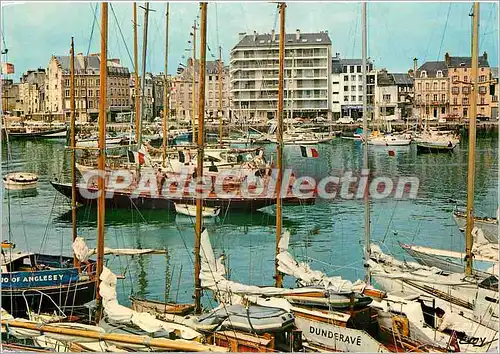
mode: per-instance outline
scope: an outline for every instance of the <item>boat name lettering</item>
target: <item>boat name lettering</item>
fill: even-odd
[[[312,326],[310,326],[310,333],[316,334],[316,335],[331,339],[335,339],[335,341],[345,342],[346,343],[350,344],[354,344],[358,346],[361,346],[361,336],[352,336],[346,335],[329,330],[318,328],[316,328]]]
[[[471,344],[475,347],[480,347],[484,345],[486,341],[486,338],[472,337],[465,335],[465,336],[459,339],[459,344]]]
[[[6,277],[2,277],[0,281],[2,283],[6,283],[10,282],[14,283],[19,282],[34,282],[53,281],[62,280],[64,275],[62,274],[49,274],[51,275],[46,275],[24,276],[21,280],[21,277],[14,277],[10,278]]]

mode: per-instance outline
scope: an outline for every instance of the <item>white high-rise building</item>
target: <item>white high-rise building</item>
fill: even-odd
[[[276,117],[278,93],[279,57],[279,34],[274,32],[267,34],[240,34],[240,42],[231,50],[230,73],[230,89],[232,100],[233,115],[241,120],[252,121],[265,121]],[[295,33],[286,34],[285,51],[285,115],[296,117],[315,117],[319,116],[330,117],[331,109],[331,74],[331,41],[326,30],[318,33],[302,33],[297,29]]]

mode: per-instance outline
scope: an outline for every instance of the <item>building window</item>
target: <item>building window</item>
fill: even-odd
[[[351,86],[351,91],[355,91],[356,90],[356,86],[352,85],[354,86]]]
[[[482,97],[480,99],[480,104],[483,105],[485,104],[485,99],[486,98]]]
[[[479,89],[479,93],[481,94],[485,94],[486,92],[486,87],[484,86],[480,86]]]
[[[82,97],[86,97],[85,96],[86,91],[85,90],[81,90],[80,94]]]
[[[349,81],[349,75],[344,75],[344,81]]]
[[[454,75],[452,78],[452,83],[456,83],[459,79],[459,76],[458,75]]]
[[[93,102],[91,99],[89,102],[89,108],[95,108],[93,106]]]
[[[355,102],[356,100],[356,96],[351,96],[351,101]]]
[[[81,86],[85,86],[85,79],[81,79],[80,82]]]
[[[446,88],[446,82],[442,82],[441,85],[441,90],[445,90]]]
[[[92,90],[88,90],[88,95],[89,97],[93,97],[93,91]]]
[[[361,73],[362,66],[360,65],[358,66],[357,67],[357,72],[360,73]]]
[[[419,82],[417,88],[418,86],[418,91],[421,91],[422,89],[422,84],[420,83]]]
[[[443,102],[444,103],[446,99],[446,94],[441,94],[441,102]]]
[[[88,84],[89,86],[93,86],[93,79],[88,79]]]
[[[452,86],[452,94],[458,94],[459,92],[459,87],[454,86],[453,88]]]
[[[348,102],[349,101],[348,96],[344,96],[344,102]]]
[[[469,94],[470,92],[470,88],[469,86],[466,86],[462,87],[462,93],[465,94]]]
[[[347,92],[348,90],[348,86],[344,86],[344,92]]]
[[[96,79],[96,86],[100,85],[100,79]]]
[[[430,95],[428,94],[426,94],[425,99],[426,102],[429,102],[430,100]]]
[[[70,90],[68,89],[66,90],[65,91],[65,97],[69,97],[70,95]]]
[[[467,117],[468,115],[468,108],[463,108],[463,117]]]
[[[417,96],[417,102],[421,102],[421,96],[419,93]]]
[[[484,82],[485,80],[485,76],[484,75],[480,75],[479,78],[479,82]]]
[[[438,70],[436,75],[438,78],[442,78],[443,76],[443,72],[440,70]]]
[[[498,100],[498,96],[494,95],[493,97],[492,95],[492,102],[497,102]]]
[[[100,91],[98,90],[96,90],[96,97],[99,97],[100,95]]]
[[[468,105],[469,103],[467,96],[466,98],[465,96],[462,100],[462,104],[464,105]]]
[[[430,83],[426,83],[425,86],[425,88],[426,90],[430,90]]]
[[[354,73],[355,71],[355,66],[350,66],[350,73]]]
[[[435,94],[433,96],[433,101],[436,102],[438,101],[438,96],[439,95]]]
[[[351,81],[355,81],[356,79],[356,75],[351,75]]]
[[[70,84],[70,80],[69,79],[65,79],[65,86],[69,86]]]
[[[468,82],[468,76],[464,76],[464,82]]]
[[[458,105],[458,100],[455,96],[453,99],[453,105]]]
[[[386,102],[390,102],[391,96],[390,94],[384,94],[383,97],[383,101]]]
[[[438,82],[434,82],[433,85],[433,89],[436,90],[438,89]]]
[[[441,113],[444,114],[446,113],[446,108],[445,107],[441,107]]]
[[[422,78],[426,78],[427,76],[427,74],[425,70],[421,71],[420,77]]]

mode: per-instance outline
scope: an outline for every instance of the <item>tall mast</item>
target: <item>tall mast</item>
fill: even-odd
[[[223,125],[222,104],[223,81],[222,77],[223,73],[222,52],[222,49],[220,45],[219,48],[219,55],[218,72],[219,96],[218,103],[219,125],[219,144],[221,148],[223,145],[222,138],[223,140]]]
[[[195,118],[196,96],[196,81],[195,77],[196,73],[196,31],[197,30],[196,19],[192,28],[193,29],[192,36],[192,52],[193,56],[192,61],[192,115],[191,119],[192,123],[192,140],[193,146],[196,142],[195,132],[196,130]]]
[[[477,110],[478,80],[478,38],[479,16],[479,2],[475,2],[473,9],[472,53],[471,72],[471,79],[473,83],[471,99],[471,112],[469,120],[469,138],[468,161],[468,183],[467,206],[466,235],[466,275],[472,275],[472,268],[473,264],[472,253],[473,239],[472,234],[472,230],[474,226],[474,218],[473,214],[474,204],[475,163],[476,128]]]
[[[70,137],[71,159],[71,170],[72,192],[71,206],[72,210],[72,237],[73,243],[77,237],[77,228],[76,224],[77,218],[76,191],[76,161],[75,150],[76,146],[75,137],[75,88],[74,63],[74,46],[73,37],[71,37],[70,62]],[[74,253],[73,258],[73,263],[75,267],[79,267],[79,262],[77,258]]]
[[[96,296],[98,313],[100,314],[102,305],[99,293],[100,280],[100,276],[103,270],[104,252],[104,232],[105,210],[105,155],[106,143],[105,139],[106,133],[107,88],[107,51],[108,29],[108,2],[101,2],[101,42],[100,65],[100,91],[101,95],[99,103],[99,138],[98,145],[99,149],[98,168],[100,176],[98,179],[98,192],[97,229],[98,233],[97,238],[97,268],[96,272],[97,290]]]
[[[133,11],[133,29],[134,35],[133,33],[134,39],[134,60],[135,82],[135,131],[136,143],[140,146],[139,140],[139,136],[141,127],[140,110],[140,96],[139,92],[140,88],[138,69],[139,71],[138,64],[138,38],[137,29],[138,25],[137,18],[137,4],[138,3],[134,2]]]
[[[145,93],[146,79],[146,60],[147,48],[148,28],[149,6],[149,2],[146,2],[144,10],[145,10],[144,16],[143,35],[142,70],[142,76],[141,99],[141,113],[139,116],[139,131],[137,135],[138,137],[137,142],[139,147],[141,146],[142,138],[142,121],[144,114]]]
[[[368,139],[367,124],[367,53],[367,25],[366,2],[362,2],[362,60],[363,94],[363,169],[368,173],[368,147],[367,143]],[[365,217],[365,263],[370,259],[370,214],[369,193],[369,189],[365,186],[364,195]],[[370,268],[366,267],[367,270],[365,280],[368,285],[370,284],[371,280],[369,269]]]
[[[284,73],[285,51],[285,12],[286,4],[282,1],[279,5],[280,17],[279,52],[279,67],[278,90],[277,119],[277,128],[276,132],[277,136],[277,167],[278,169],[276,185],[276,254],[279,254],[279,244],[282,232],[282,204],[281,195],[283,172],[282,157],[283,159],[283,121],[284,99]],[[276,287],[282,287],[283,274],[278,269],[278,262],[275,260],[275,283]]]
[[[166,5],[165,33],[166,37],[165,44],[165,58],[164,79],[163,110],[163,158],[163,167],[166,167],[166,153],[168,141],[168,117],[170,113],[169,103],[169,98],[170,92],[168,80],[168,52],[169,30],[169,2],[167,2]]]
[[[200,57],[199,80],[199,95],[198,106],[199,110],[198,119],[198,135],[197,147],[198,151],[197,156],[197,177],[202,178],[203,174],[204,142],[204,123],[205,101],[205,86],[206,64],[206,34],[207,2],[201,2],[200,5],[201,12],[200,33]],[[202,228],[202,207],[203,201],[200,194],[196,200],[196,214],[195,237],[195,313],[201,313],[201,292],[200,271],[201,267],[200,252],[200,244]]]

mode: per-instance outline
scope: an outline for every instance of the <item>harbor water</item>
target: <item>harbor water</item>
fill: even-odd
[[[401,260],[411,258],[398,246],[400,242],[460,251],[464,249],[464,236],[453,221],[452,212],[456,203],[463,207],[466,202],[468,138],[464,137],[453,153],[435,154],[417,154],[415,146],[401,147],[369,147],[369,164],[371,175],[395,178],[402,176],[419,178],[417,198],[371,200],[371,219],[372,239]],[[168,250],[168,256],[117,257],[107,256],[107,264],[115,273],[125,276],[118,283],[119,300],[126,305],[130,295],[162,300],[167,296],[171,300],[191,302],[193,292],[193,265],[194,219],[178,216],[171,210],[143,210],[139,208],[130,210],[106,209],[105,245],[109,247],[130,248],[159,248]],[[10,142],[10,160],[5,142],[2,146],[2,175],[16,171],[32,172],[39,175],[39,184],[36,192],[28,194],[8,192],[2,188],[3,198],[2,239],[14,242],[17,250],[55,254],[71,255],[71,208],[69,200],[55,191],[49,182],[55,178],[68,180],[69,155],[64,151],[65,141],[14,141]],[[364,207],[362,199],[346,200],[338,197],[330,200],[318,199],[315,205],[284,206],[283,226],[291,232],[290,252],[300,261],[309,262],[312,268],[353,281],[363,279]],[[274,283],[275,222],[274,207],[269,207],[260,212],[246,213],[229,211],[217,220],[207,220],[206,224],[216,255],[225,254],[231,280],[254,285],[270,285]],[[299,146],[286,146],[284,154],[287,168],[291,168],[296,176],[310,176],[317,180],[328,175],[340,176],[346,171],[360,172],[362,164],[362,146],[359,142],[337,138],[330,144],[317,145],[319,158],[303,158]],[[480,135],[477,142],[476,158],[475,215],[495,215],[498,203],[498,137],[496,133]],[[78,209],[78,234],[84,238],[89,246],[95,246],[97,234],[96,208],[83,206]],[[216,303],[208,296],[204,296],[204,306],[211,307]],[[285,286],[294,286],[294,279],[285,276]],[[274,153],[275,145],[267,145],[266,153]]]

